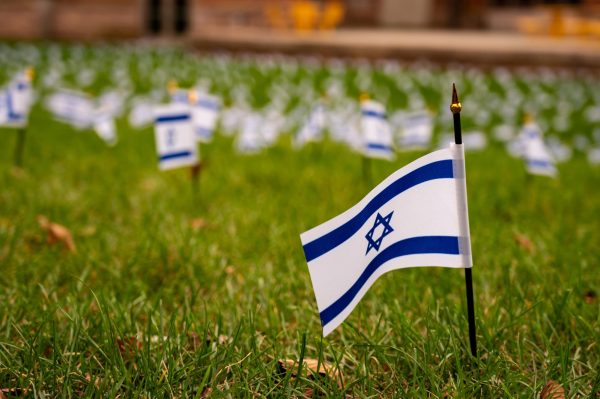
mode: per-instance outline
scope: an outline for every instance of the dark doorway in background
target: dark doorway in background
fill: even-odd
[[[162,29],[161,15],[162,7],[161,0],[148,0],[147,15],[147,27],[148,31],[152,34],[159,34]]]
[[[188,0],[175,0],[175,11],[174,15],[175,19],[175,34],[181,34],[187,31],[188,27]]]

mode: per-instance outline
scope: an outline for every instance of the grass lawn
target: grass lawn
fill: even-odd
[[[341,144],[326,141],[293,151],[288,135],[258,155],[245,156],[234,153],[231,139],[218,134],[214,142],[200,147],[205,164],[197,196],[192,195],[189,170],[158,172],[152,129],[132,130],[124,117],[118,120],[119,144],[111,149],[90,131],[79,132],[52,119],[39,102],[32,110],[22,171],[12,167],[15,130],[0,128],[0,387],[5,397],[310,397],[535,397],[551,378],[566,388],[568,398],[600,396],[600,196],[600,167],[590,166],[581,152],[560,166],[558,179],[527,176],[522,161],[509,157],[501,144],[493,143],[484,151],[467,153],[468,191],[474,265],[473,271],[480,360],[469,356],[463,271],[450,269],[418,268],[392,272],[378,281],[344,324],[324,340],[299,234],[349,208],[371,189],[362,179],[361,158]],[[62,245],[49,245],[37,219],[39,214],[68,228],[74,237],[77,253],[66,252]],[[372,173],[375,183],[424,153],[400,153],[395,162],[374,161]],[[279,360],[317,359],[331,365],[327,373],[315,374]],[[464,124],[469,128],[469,96],[463,99]],[[576,113],[566,139],[583,125]],[[254,79],[251,87],[261,87],[261,79]],[[449,133],[452,125],[437,129]]]

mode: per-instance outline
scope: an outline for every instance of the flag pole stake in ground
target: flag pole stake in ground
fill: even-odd
[[[470,347],[472,356],[477,357],[476,327],[475,323],[474,302],[472,274],[472,268],[469,267],[464,269],[465,271],[465,278],[467,301]],[[459,101],[457,92],[454,82],[453,84],[452,101],[450,107],[453,115],[455,142],[457,144],[462,144],[462,134],[460,114],[462,107],[461,103]]]
[[[15,145],[14,160],[14,167],[21,168],[23,164],[23,156],[25,144],[26,134],[26,128],[22,127],[17,130],[17,140]]]

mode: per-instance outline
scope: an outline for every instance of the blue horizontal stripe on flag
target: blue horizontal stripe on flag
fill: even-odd
[[[179,115],[174,115],[162,116],[155,119],[155,123],[157,124],[161,123],[172,122],[185,121],[190,119],[190,115],[188,114],[177,114]]]
[[[389,146],[383,144],[373,143],[368,143],[367,146],[368,149],[379,150],[392,151],[392,148]]]
[[[191,155],[193,154],[189,151],[183,151],[179,152],[165,154],[160,156],[159,159],[160,162],[173,159],[192,156]]]
[[[365,110],[367,111],[362,111],[362,116],[368,117],[372,117],[385,120],[386,119],[386,115],[384,113],[380,113],[375,111],[371,111]]]
[[[543,168],[554,169],[554,164],[549,161],[537,160],[527,160],[527,165],[531,167]]]
[[[320,313],[321,322],[323,326],[329,323],[349,305],[369,279],[383,264],[392,259],[408,255],[421,254],[443,254],[458,255],[460,254],[458,237],[452,236],[423,236],[405,239],[397,242],[388,247],[381,252],[370,262],[354,284],[339,298],[335,302]]]
[[[303,246],[304,251],[307,263],[328,252],[344,242],[357,232],[372,215],[386,203],[401,193],[417,185],[431,180],[438,179],[453,178],[453,160],[446,160],[436,161],[421,167],[401,177],[387,187],[377,195],[357,214],[351,219],[342,225],[326,234],[308,243]]]

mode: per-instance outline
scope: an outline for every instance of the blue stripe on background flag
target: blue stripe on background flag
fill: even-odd
[[[555,162],[544,141],[540,128],[534,122],[530,122],[525,124],[519,138],[520,143],[523,149],[523,155],[525,162],[527,171],[532,174],[543,175],[553,177],[557,175],[557,169],[555,165]]]
[[[199,161],[196,139],[192,123],[192,118],[190,114],[190,107],[185,104],[173,103],[155,107],[154,111],[155,121],[155,141],[160,170],[164,170],[196,165]]]
[[[302,234],[301,238],[320,314],[324,335],[328,334],[344,321],[378,277],[389,271],[401,268],[421,266],[436,266],[461,268],[472,267],[466,193],[463,146],[453,144],[449,147],[426,155],[397,171],[376,187],[355,206],[338,216]]]
[[[394,158],[393,141],[392,131],[387,119],[384,106],[380,103],[368,99],[361,104],[361,128],[363,136],[363,152],[365,156],[373,158],[380,158],[390,160]]]

